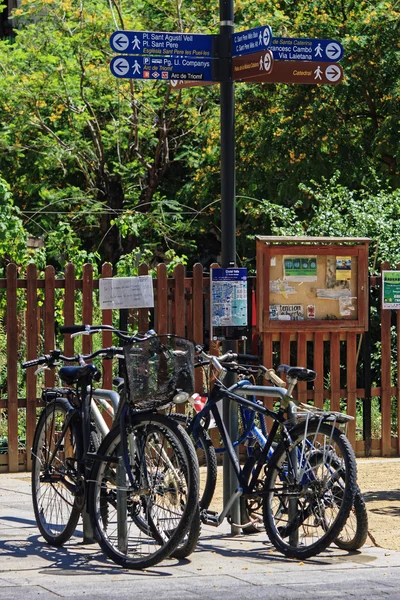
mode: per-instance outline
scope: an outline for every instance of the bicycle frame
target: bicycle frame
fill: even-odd
[[[240,485],[228,501],[222,512],[215,520],[214,524],[218,526],[222,522],[237,498],[244,494],[251,497],[253,493],[262,468],[272,448],[272,443],[279,427],[283,425],[284,438],[289,445],[292,439],[284,424],[284,408],[280,408],[276,413],[269,409],[243,397],[223,387],[221,382],[216,381],[207,402],[201,411],[195,415],[187,429],[193,436],[196,441],[198,440],[198,430],[201,425],[201,421],[211,413],[214,418],[235,473]],[[244,476],[233,443],[230,438],[226,427],[222,419],[217,404],[222,400],[233,401],[241,406],[270,417],[274,421],[269,435],[263,447],[249,482]],[[252,394],[260,395],[277,398],[283,400],[287,398],[287,390],[283,388],[270,386],[251,386]],[[294,463],[291,467],[295,467]]]

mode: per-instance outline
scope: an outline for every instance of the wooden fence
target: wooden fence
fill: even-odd
[[[400,455],[399,421],[400,389],[397,375],[400,365],[399,331],[400,327],[400,311],[382,311],[379,336],[381,345],[381,369],[380,380],[371,384],[370,371],[371,348],[377,340],[370,340],[370,334],[359,335],[347,332],[316,332],[266,333],[260,343],[255,333],[254,279],[249,281],[249,313],[248,352],[262,346],[264,365],[275,366],[280,363],[305,365],[316,370],[318,376],[312,388],[300,383],[297,391],[300,399],[311,401],[320,407],[327,401],[333,410],[344,409],[355,416],[358,403],[363,405],[363,422],[350,425],[349,436],[358,455]],[[40,391],[32,368],[26,372],[26,387],[20,383],[23,379],[18,363],[54,349],[56,334],[56,313],[61,317],[61,323],[68,325],[76,322],[112,324],[112,310],[100,311],[98,307],[98,280],[94,279],[92,265],[84,265],[82,279],[76,279],[74,265],[67,265],[63,279],[56,278],[52,266],[47,267],[43,278],[38,278],[36,265],[30,264],[25,278],[19,278],[17,266],[9,264],[6,279],[0,279],[0,306],[5,306],[2,316],[4,334],[0,334],[7,360],[2,369],[6,371],[6,384],[1,388],[0,407],[0,429],[6,432],[7,444],[0,457],[0,471],[30,470],[31,464],[30,456],[26,449],[31,447],[40,399]],[[157,266],[157,276],[154,280],[155,309],[122,312],[122,316],[141,331],[153,328],[159,333],[173,333],[190,338],[201,344],[209,337],[209,275],[204,273],[201,264],[194,265],[190,278],[181,264],[176,266],[172,277],[167,275],[166,265]],[[76,341],[64,335],[64,354],[71,355],[78,351],[89,354],[92,350],[93,337],[85,336]],[[112,366],[109,361],[103,361],[103,387],[110,388],[112,384]],[[379,435],[371,433],[372,410],[376,410],[378,404]],[[371,295],[379,295],[380,277],[370,279]],[[102,332],[102,343],[106,346],[113,344],[111,332]],[[112,266],[106,263],[102,268],[102,277],[112,277]],[[46,386],[54,385],[54,373],[47,371],[44,380]],[[139,274],[148,274],[147,265],[140,265]],[[26,430],[18,432],[20,422],[26,423]],[[394,343],[391,334],[392,327],[397,335]],[[195,385],[201,384],[198,373]],[[392,368],[397,379],[394,385]],[[398,363],[392,365],[394,355]],[[386,263],[381,268],[390,269]]]

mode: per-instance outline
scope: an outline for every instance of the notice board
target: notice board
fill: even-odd
[[[369,239],[365,238],[281,237],[257,236],[257,300],[258,328],[260,332],[271,330],[290,330],[296,321],[296,329],[304,329],[309,331],[321,329],[353,329],[364,332],[368,324],[367,314],[368,300],[368,247]]]

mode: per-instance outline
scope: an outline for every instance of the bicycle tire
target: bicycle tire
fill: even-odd
[[[263,513],[265,527],[271,543],[286,556],[299,559],[305,559],[318,554],[326,549],[339,535],[350,513],[356,491],[356,463],[353,449],[345,435],[328,423],[321,423],[319,419],[301,423],[291,430],[292,444],[289,450],[284,442],[279,443],[267,467],[264,492]],[[328,470],[329,456],[334,456],[343,463],[339,470]],[[319,452],[324,452],[324,459],[311,464],[309,460],[317,447]],[[291,468],[293,453],[300,465],[296,472]],[[338,485],[336,480],[341,477],[344,487]],[[335,495],[336,487],[341,492]]]
[[[200,476],[200,486],[199,503],[201,511],[209,508],[215,492],[217,477],[217,458],[215,450],[208,432],[201,426],[198,427],[198,440],[194,440],[193,435],[190,436],[195,447],[200,467],[204,462],[205,469]],[[188,422],[187,416],[175,413],[170,415],[185,428]]]
[[[358,486],[354,500],[354,502],[349,516],[342,530],[339,535],[334,541],[334,543],[338,548],[349,551],[355,551],[361,548],[366,542],[368,534],[368,514],[364,499]]]
[[[62,426],[71,410],[71,406],[65,399],[56,399],[45,407],[41,414],[35,431],[32,449],[32,471],[31,475],[33,508],[37,524],[41,534],[48,543],[55,546],[60,546],[69,540],[75,531],[80,515],[84,488],[80,486],[80,476],[76,461],[80,455],[80,434],[76,420],[71,420],[57,451],[53,464],[49,465],[49,454],[54,448],[62,433]]]
[[[125,461],[120,460],[121,452],[120,447],[121,437],[120,426],[116,425],[103,440],[93,466],[88,496],[88,503],[94,532],[104,553],[116,563],[126,568],[143,569],[153,566],[171,555],[185,535],[194,516],[198,500],[198,466],[194,448],[188,435],[178,423],[166,415],[147,412],[131,412],[124,423],[130,448],[130,460],[129,467],[133,480],[133,486],[126,472]],[[121,467],[117,469],[118,459]],[[121,514],[118,521],[118,509]]]
[[[359,486],[356,484],[356,492],[352,508],[343,528],[339,535],[334,541],[335,545],[341,549],[349,551],[356,551],[364,545],[368,535],[368,516],[366,507]],[[340,469],[340,463],[335,464],[335,456],[332,459],[332,464]],[[319,453],[317,450],[316,456],[320,461]]]

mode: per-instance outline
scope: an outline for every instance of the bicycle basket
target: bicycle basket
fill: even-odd
[[[163,335],[132,343],[124,347],[126,377],[127,375],[129,401],[137,408],[148,409],[158,408],[169,404],[179,389],[192,394],[194,390],[194,344],[186,339],[170,335]]]

